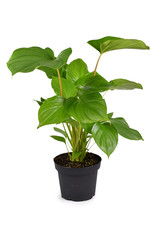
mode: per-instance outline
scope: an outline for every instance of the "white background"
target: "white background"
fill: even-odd
[[[7,240],[43,240],[60,239],[73,240],[87,239],[130,240],[160,240],[160,137],[160,122],[159,107],[160,99],[159,58],[160,54],[159,47],[159,25],[160,21],[158,0],[147,1],[139,0],[130,1],[124,0],[75,1],[71,0],[63,1],[41,1],[27,0],[29,1],[7,0],[0,5],[0,131],[0,230],[0,240]],[[113,111],[115,115],[124,117],[132,127],[140,131],[145,141],[131,141],[119,137],[118,147],[109,159],[95,145],[92,151],[101,155],[103,161],[98,177],[96,197],[89,201],[83,202],[72,202],[61,199],[57,174],[52,159],[58,154],[66,151],[65,146],[48,137],[53,133],[53,126],[46,126],[37,130],[38,120],[37,116],[38,106],[33,100],[42,97],[50,97],[54,94],[49,81],[43,72],[37,71],[26,74],[19,73],[12,78],[6,64],[11,54],[16,48],[33,46],[48,47],[52,48],[56,55],[62,50],[68,47],[72,47],[73,51],[69,61],[81,57],[88,65],[92,72],[98,57],[98,52],[85,43],[89,40],[103,37],[108,35],[120,37],[141,39],[150,47],[150,51],[136,50],[122,50],[106,53],[102,58],[97,71],[108,80],[123,78],[142,83],[144,90],[122,91],[114,91],[106,94],[108,112]]]

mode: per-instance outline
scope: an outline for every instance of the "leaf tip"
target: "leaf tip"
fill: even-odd
[[[140,83],[139,85],[139,89],[143,89],[143,87]]]

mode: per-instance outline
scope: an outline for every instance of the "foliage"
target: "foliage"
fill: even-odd
[[[50,48],[43,49],[39,47],[21,48],[15,50],[8,61],[7,65],[12,74],[13,75],[19,72],[27,73],[36,69],[45,72],[47,77],[51,79],[51,85],[55,93],[53,97],[47,99],[41,98],[37,102],[40,106],[38,113],[39,124],[37,128],[51,124],[61,124],[63,129],[54,126],[54,130],[60,135],[52,135],[51,137],[56,140],[65,143],[70,157],[70,161],[83,161],[87,151],[89,150],[89,145],[92,139],[93,139],[100,149],[105,152],[108,156],[114,151],[118,143],[118,135],[131,140],[144,140],[138,131],[131,128],[129,126],[123,117],[113,118],[113,113],[107,113],[107,107],[105,99],[102,97],[101,93],[110,90],[123,90],[142,89],[142,85],[138,83],[121,78],[109,81],[96,72],[101,57],[104,53],[112,50],[125,49],[149,49],[149,47],[142,41],[134,39],[128,39],[113,37],[109,37],[88,41],[91,46],[100,52],[99,57],[93,72],[89,72],[87,65],[82,59],[76,59],[68,64],[67,63],[69,57],[72,52],[71,47],[64,50],[56,57]]]

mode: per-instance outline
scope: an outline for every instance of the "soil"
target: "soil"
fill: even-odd
[[[84,162],[70,161],[68,153],[63,153],[65,154],[58,155],[58,156],[54,158],[55,163],[57,163],[57,164],[65,167],[74,168],[82,168],[91,166],[96,164],[100,162],[100,158],[96,155],[92,153],[87,153],[83,161]]]

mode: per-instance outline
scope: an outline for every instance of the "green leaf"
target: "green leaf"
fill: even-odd
[[[91,133],[91,130],[94,124],[95,123],[81,123],[82,128],[86,131],[86,132]]]
[[[71,115],[73,118],[82,123],[91,123],[99,121],[103,121],[108,120],[107,111],[107,109],[105,101],[99,93],[91,93],[87,94],[80,94],[78,98],[70,98],[65,101],[65,108],[69,115]]]
[[[94,76],[93,75],[94,72],[90,72],[92,73],[88,73],[78,79],[75,83],[77,88],[79,89],[83,88],[86,80]]]
[[[67,137],[67,136],[66,132],[59,128],[55,127],[54,128],[55,131],[60,133],[66,137]]]
[[[68,66],[66,70],[66,78],[72,81],[76,81],[81,77],[88,73],[88,69],[86,63],[81,59],[77,59],[73,61],[68,65]]]
[[[51,77],[52,76],[56,74],[56,72],[52,70],[57,69],[58,69],[65,65],[73,49],[69,48],[68,48],[64,50],[59,54],[57,58],[55,58],[53,51],[49,48],[43,49],[39,47],[31,47],[29,48],[20,48],[14,51],[12,55],[7,64],[8,67],[12,73],[12,75],[17,74],[15,73],[21,72],[25,73],[30,72],[36,69],[36,68],[45,72],[50,79]]]
[[[53,76],[57,76],[57,70],[53,69],[49,67],[43,66],[39,67],[37,69],[42,71],[45,72],[48,78],[52,79]]]
[[[112,112],[107,114],[109,119],[112,117],[114,113]]]
[[[65,63],[66,64],[70,55],[71,55],[72,51],[72,49],[70,48],[68,48],[64,50],[58,55],[57,59],[63,59],[63,60]]]
[[[52,124],[57,124],[63,122],[68,116],[68,115],[65,110],[64,106],[64,102],[65,98],[60,96],[53,96],[55,97],[48,98],[40,107],[38,114],[39,121],[39,125],[38,128],[45,125]]]
[[[53,136],[49,136],[58,141],[60,141],[66,143],[65,138],[64,138],[60,136],[52,135]]]
[[[99,148],[108,155],[108,158],[110,155],[115,149],[117,145],[118,141],[118,135],[117,131],[114,127],[107,123],[103,123],[97,122],[99,123],[95,123],[92,129],[92,134],[95,141]]]
[[[72,52],[72,49],[70,48],[68,48],[64,50],[58,55],[59,56],[55,59],[50,61],[47,61],[41,62],[39,66],[37,67],[46,67],[51,68],[57,70],[55,69],[59,69],[65,65],[69,57]]]
[[[107,41],[111,40],[122,39],[120,38],[109,36],[101,38],[100,39],[92,40],[91,40],[87,42],[87,43],[96,49],[100,52],[101,52],[100,45],[101,47],[101,44]]]
[[[110,121],[111,119],[111,124],[116,128],[119,134],[125,138],[132,140],[143,140],[142,136],[141,135],[138,131],[133,129],[129,127],[128,123],[126,122],[124,118],[111,118]]]
[[[46,49],[45,47],[45,51],[49,54],[47,55],[51,55],[49,56],[53,59],[55,59],[54,53],[53,50],[47,47]]]
[[[123,90],[132,90],[137,88],[138,89],[143,89],[142,85],[139,83],[138,83],[124,79],[116,79],[111,81],[110,81],[108,86],[108,90],[116,90],[114,89]]]
[[[68,118],[64,120],[63,123],[68,123],[75,127],[78,127],[79,126],[79,122],[78,122],[71,118]]]
[[[45,100],[45,99],[41,97],[40,101],[36,100],[33,101],[36,101],[39,105],[40,106],[41,106]]]
[[[73,156],[73,159],[75,159],[80,156],[82,152],[78,152],[74,151],[72,152]]]
[[[113,90],[117,89],[122,90],[131,90],[136,88],[139,89],[143,89],[142,85],[139,83],[138,83],[124,79],[116,79],[109,82],[100,75],[97,72],[95,76],[94,77],[92,73],[90,73],[82,77],[76,82],[76,86],[79,90],[83,91],[96,92],[101,92],[109,90]]]
[[[143,41],[135,39],[126,39],[122,38],[112,37],[108,36],[110,37],[105,37],[100,39],[94,40],[89,41],[88,43],[93,47],[96,49],[102,54],[108,51],[122,49],[149,49],[149,48]]]
[[[61,78],[63,92],[63,96],[66,98],[72,97],[76,96],[77,92],[77,90],[75,86],[74,82],[71,81],[71,80],[63,78]],[[51,83],[52,87],[57,95],[61,95],[60,90],[59,81],[58,77],[54,77],[53,76],[52,81]]]
[[[43,49],[39,47],[32,47],[28,48],[20,48],[14,51],[9,60],[7,64],[8,67],[12,74],[13,75],[19,72],[23,72],[25,73],[33,71],[36,68],[43,62],[47,61],[51,61],[55,58],[53,52],[51,53],[52,50],[48,48],[47,49]]]
[[[107,90],[109,86],[109,85],[108,81],[103,78],[103,77],[98,74],[97,73],[94,77],[93,74],[91,77],[81,80],[83,85],[80,85],[80,80],[78,84],[79,84],[78,88],[81,90],[83,90],[91,92],[102,92]]]

